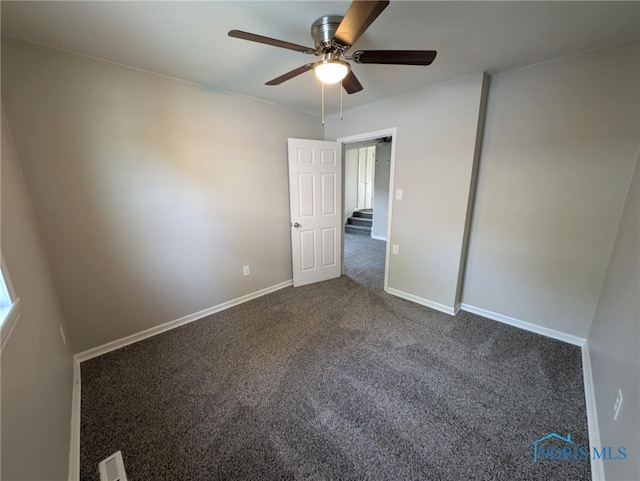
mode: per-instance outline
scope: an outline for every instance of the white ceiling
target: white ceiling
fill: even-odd
[[[264,86],[265,82],[316,58],[304,54],[227,37],[228,30],[237,29],[311,46],[310,26],[318,17],[328,14],[345,14],[350,2],[307,1],[119,2],[104,1],[46,2],[2,1],[2,34],[8,35],[96,57],[319,114],[320,110],[320,87],[310,71],[279,86]],[[431,66],[354,65],[353,69],[364,87],[364,91],[344,97],[345,110],[422,87],[483,70],[493,74],[577,52],[640,37],[640,2],[454,2],[393,1],[356,44],[354,49],[436,49],[439,55]],[[338,86],[327,89],[328,111],[335,112],[339,104]]]

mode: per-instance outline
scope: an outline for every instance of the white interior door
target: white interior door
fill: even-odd
[[[293,286],[299,286],[339,277],[342,270],[342,224],[341,205],[342,185],[341,146],[339,142],[316,141],[303,139],[288,139],[288,151],[293,277]]]
[[[366,184],[365,191],[365,209],[373,209],[373,196],[374,176],[375,162],[376,146],[371,146],[366,148],[366,169],[365,180]]]
[[[359,148],[358,151],[358,197],[357,208],[358,210],[365,209],[366,193],[366,179],[367,163],[366,148]]]
[[[373,205],[373,180],[375,164],[375,146],[371,146],[369,147],[361,147],[358,152],[358,196],[357,209],[372,209]]]

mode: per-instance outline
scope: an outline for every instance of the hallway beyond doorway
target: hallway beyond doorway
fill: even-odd
[[[354,211],[348,219],[345,225],[345,233],[364,235],[371,237],[373,220],[373,209],[363,209]]]
[[[344,241],[344,261],[345,275],[349,277],[356,282],[372,290],[382,292],[384,291],[385,258],[386,248],[386,242],[374,239],[368,236],[352,234],[345,232]]]

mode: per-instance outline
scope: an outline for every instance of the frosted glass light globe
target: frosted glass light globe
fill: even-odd
[[[314,72],[317,78],[324,84],[336,84],[345,78],[348,74],[350,70],[350,66],[347,62],[340,60],[328,60],[317,63],[314,67]]]

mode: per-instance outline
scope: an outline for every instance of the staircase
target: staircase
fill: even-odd
[[[373,213],[372,209],[366,209],[353,212],[352,216],[347,219],[347,223],[345,226],[345,232],[354,234],[371,236],[372,226],[372,219]]]

